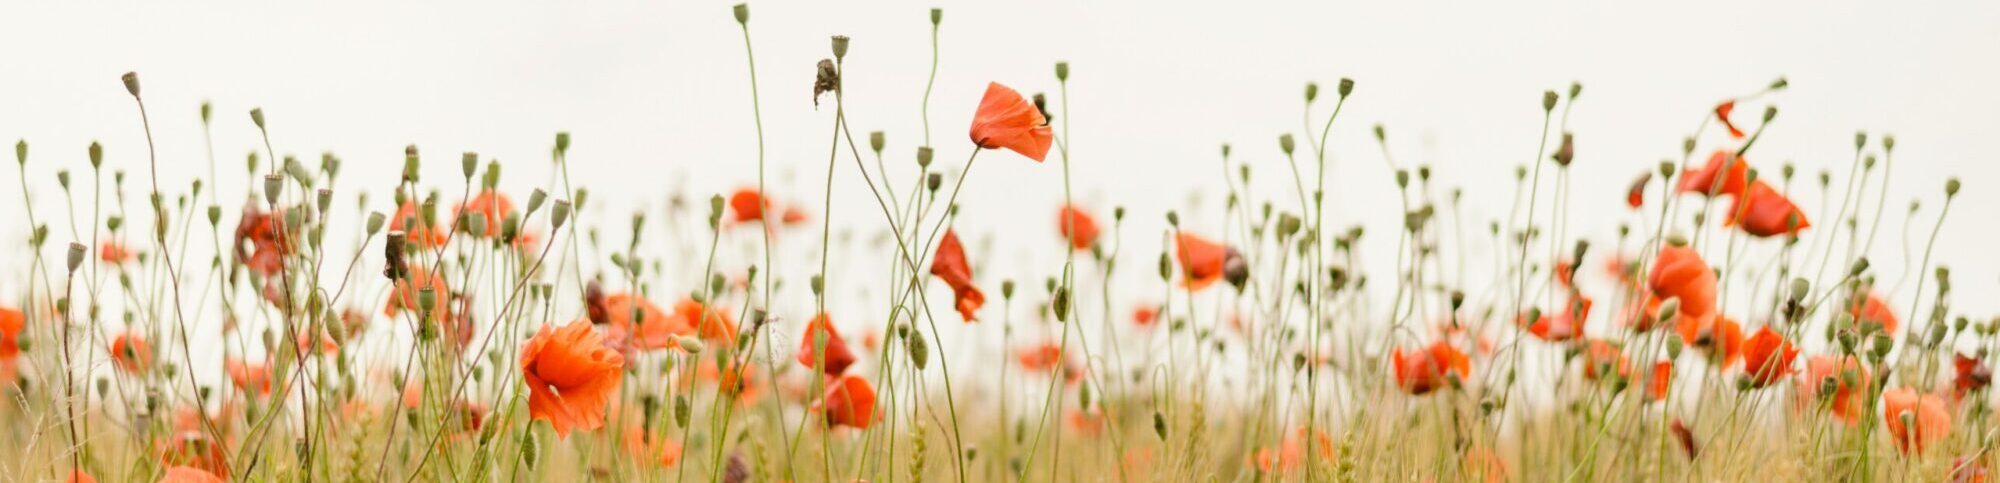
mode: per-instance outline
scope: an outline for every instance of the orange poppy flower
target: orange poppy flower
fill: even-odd
[[[431,248],[444,244],[448,235],[442,230],[425,222],[423,215],[419,212],[419,203],[415,200],[407,200],[400,204],[397,211],[391,220],[390,231],[405,231],[407,242],[421,248]]]
[[[1706,165],[1698,169],[1684,170],[1678,191],[1684,193],[1698,193],[1710,196],[1725,195],[1741,195],[1749,185],[1747,160],[1736,157],[1734,152],[1727,150],[1719,150],[1712,153]]]
[[[1054,375],[1060,370],[1067,385],[1078,382],[1082,375],[1081,368],[1073,361],[1067,358],[1062,347],[1056,341],[1048,341],[1040,344],[1021,349],[1017,352],[1016,357],[1024,369],[1031,372],[1037,372]]]
[[[779,213],[779,222],[788,225],[803,223],[806,219],[805,212],[795,207],[781,204],[764,196],[755,188],[739,188],[729,197],[729,205],[733,215],[733,221],[740,223],[755,221],[765,221],[765,206]]]
[[[316,339],[304,332],[295,333],[294,339],[295,345],[299,353],[308,355],[313,353],[326,354],[339,352],[340,346],[325,330],[320,330]]]
[[[1759,388],[1771,385],[1792,372],[1792,364],[1798,355],[1800,350],[1766,325],[1745,341],[1743,351],[1744,370],[1752,385]]]
[[[1648,288],[1660,298],[1679,298],[1679,312],[1697,316],[1714,313],[1717,287],[1717,276],[1695,249],[1685,246],[1668,245],[1661,248],[1648,281]]]
[[[19,342],[19,336],[26,326],[25,313],[18,309],[5,307],[0,307],[0,382],[9,382],[14,381],[17,375],[17,364],[20,351]]]
[[[1620,348],[1606,341],[1599,339],[1591,339],[1584,344],[1583,356],[1583,374],[1587,380],[1596,380],[1607,375],[1615,374],[1620,377],[1627,377],[1630,373],[1629,361]]]
[[[1141,327],[1148,327],[1154,324],[1157,320],[1160,314],[1161,310],[1160,306],[1143,304],[1133,309],[1132,318],[1134,324]]]
[[[1709,315],[1700,317],[1680,317],[1676,328],[1685,344],[1704,351],[1708,354],[1710,360],[1722,366],[1734,364],[1743,354],[1745,339],[1740,324],[1730,318],[1718,315]]]
[[[133,253],[121,244],[114,241],[105,241],[100,244],[100,260],[106,263],[115,264],[121,264],[133,258]]]
[[[440,320],[447,320],[451,318],[451,313],[449,299],[451,295],[449,286],[441,275],[431,273],[419,264],[411,264],[404,278],[393,281],[393,292],[384,309],[384,315],[392,317],[396,317],[406,310],[414,311],[420,308],[421,293],[425,288],[434,289],[435,301],[434,311],[438,313]]]
[[[1954,353],[1953,357],[1954,373],[1953,385],[1955,399],[1962,398],[1968,393],[1985,388],[1990,384],[1992,377],[1992,369],[1979,358]]]
[[[1256,467],[1262,472],[1277,474],[1291,473],[1297,471],[1305,464],[1307,452],[1307,428],[1300,427],[1295,429],[1282,440],[1277,448],[1261,448],[1253,456]],[[1331,461],[1336,457],[1334,441],[1327,433],[1321,430],[1313,431],[1312,450],[1320,461]]]
[[[1053,133],[1041,111],[1017,92],[1012,89],[997,83],[990,83],[981,100],[970,130],[970,139],[981,148],[990,149],[1006,148],[1038,162],[1043,161],[1053,141]]]
[[[1730,119],[1731,114],[1735,106],[1736,101],[1732,99],[1721,103],[1716,106],[1713,111],[1716,118],[1721,122],[1728,132],[1730,136],[1737,139],[1741,139],[1745,137],[1745,133],[1735,125]]]
[[[1094,436],[1102,434],[1105,426],[1105,418],[1101,411],[1096,409],[1084,410],[1072,407],[1065,411],[1065,422],[1070,430],[1081,435]]]
[[[530,390],[529,409],[531,419],[547,420],[560,438],[566,438],[572,429],[595,430],[603,425],[607,402],[615,397],[621,380],[625,357],[603,345],[603,336],[595,332],[587,322],[578,321],[558,328],[545,325],[523,346],[520,359],[525,381]]]
[[[143,372],[149,368],[153,360],[153,355],[147,342],[137,334],[130,331],[124,331],[115,336],[110,343],[108,349],[115,367],[121,371],[130,374]]]
[[[1464,455],[1463,466],[1465,473],[1469,476],[1487,483],[1498,483],[1507,481],[1510,471],[1504,459],[1492,450],[1482,447],[1475,447],[1466,451]]]
[[[954,230],[947,229],[939,245],[930,272],[951,287],[954,293],[955,307],[965,322],[976,322],[976,311],[986,302],[983,293],[973,284],[971,271],[962,246]]]
[[[1228,276],[1233,284],[1247,276],[1247,267],[1241,255],[1233,248],[1209,241],[1199,236],[1183,232],[1176,234],[1177,260],[1182,265],[1183,275],[1182,285],[1189,290],[1196,291],[1201,290]]]
[[[185,466],[175,466],[167,469],[158,483],[222,483],[227,480],[209,471],[198,468]]]
[[[1644,399],[1649,402],[1664,401],[1670,393],[1675,362],[1668,360],[1655,361],[1645,386]]]
[[[1855,397],[1865,397],[1872,381],[1869,369],[1855,356],[1818,355],[1807,358],[1805,373],[1799,381],[1798,392],[1802,403],[1816,398],[1828,401],[1831,413],[1851,426],[1858,423],[1868,407]],[[1831,393],[1823,391],[1830,382],[1834,386]]]
[[[1652,174],[1650,171],[1644,171],[1628,187],[1626,195],[1626,202],[1629,207],[1636,209],[1644,205],[1645,189],[1651,178]]]
[[[847,368],[855,362],[856,358],[830,321],[828,315],[823,313],[810,320],[795,360],[807,368],[820,368],[824,374],[836,376],[844,373]],[[816,348],[820,343],[820,333],[825,333],[824,347],[826,348],[823,361]]]
[[[693,328],[685,324],[687,319],[676,316],[670,316],[652,302],[626,293],[618,293],[603,298],[603,307],[608,323],[620,334],[618,343],[623,344],[625,335],[637,336],[634,340],[640,349],[653,350],[668,347],[677,347],[673,336],[693,333]]]
[[[846,426],[864,430],[882,417],[876,411],[876,393],[868,382],[855,375],[847,375],[841,377],[829,387],[819,403],[813,404],[812,411],[821,415],[829,427]]]
[[[1397,385],[1405,391],[1414,395],[1422,395],[1449,385],[1453,376],[1461,381],[1468,377],[1470,372],[1470,358],[1447,342],[1439,341],[1422,351],[1405,352],[1401,347],[1392,350],[1391,360]]]
[[[738,329],[732,317],[724,309],[708,304],[704,304],[691,298],[684,298],[675,304],[674,316],[680,319],[679,327],[689,328],[681,334],[697,334],[701,339],[732,346],[736,340]]]
[[[650,461],[662,467],[672,467],[678,464],[683,454],[683,448],[678,441],[663,434],[654,434],[636,421],[626,425],[622,434],[624,451],[628,456],[641,461]]]
[[[463,218],[464,214],[468,211],[478,215],[484,219],[483,231],[472,235],[490,238],[499,235],[504,221],[513,213],[513,206],[509,198],[493,189],[487,189],[482,191],[473,198],[461,204],[457,210],[458,215],[454,217],[455,221]]]
[[[1895,335],[1899,326],[1899,321],[1894,312],[1878,294],[1871,291],[1862,300],[1854,301],[1847,309],[1847,313],[1852,316],[1857,324],[1863,324],[1874,323],[1880,325],[1883,330],[1891,335]]]
[[[67,483],[97,483],[98,480],[92,476],[90,474],[79,469],[73,469],[64,481]]]
[[[1074,250],[1088,250],[1094,246],[1099,235],[1099,228],[1092,217],[1074,205],[1065,205],[1059,210],[1058,223],[1059,233],[1066,239]]]
[[[225,369],[233,384],[239,389],[257,396],[268,396],[271,392],[271,382],[272,374],[267,362],[248,363],[232,356],[225,358]]]
[[[1692,431],[1682,419],[1676,418],[1671,421],[1670,430],[1676,439],[1685,456],[1690,460],[1696,458],[1699,453],[1699,448]]]
[[[1882,392],[1883,419],[1894,442],[1900,451],[1906,453],[1921,453],[1925,447],[1949,435],[1951,423],[1951,417],[1943,399],[1935,394],[1920,394],[1909,388],[1894,388]]]
[[[1811,225],[1799,207],[1763,180],[1752,181],[1743,194],[1734,202],[1735,207],[1725,220],[1725,226],[1738,226],[1746,233],[1760,237],[1768,237],[1782,234],[1795,235]]]
[[[226,450],[222,445],[209,439],[198,432],[180,432],[158,442],[156,449],[159,460],[163,464],[207,474],[210,480],[172,480],[173,471],[169,469],[169,478],[161,481],[223,481],[208,472],[229,472]]]
[[[1538,318],[1531,323],[1526,320],[1528,313],[1517,317],[1517,323],[1524,326],[1532,335],[1545,341],[1556,342],[1571,340],[1582,335],[1584,331],[1584,325],[1588,318],[1589,311],[1593,303],[1590,299],[1572,294],[1572,301],[1567,304],[1561,313],[1553,314],[1539,314]]]
[[[1988,479],[1988,472],[1976,458],[1970,458],[1961,456],[1953,461],[1952,465],[1947,477],[1948,483],[1985,483]]]

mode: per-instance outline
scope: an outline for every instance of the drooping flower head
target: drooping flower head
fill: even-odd
[[[531,419],[548,421],[559,437],[565,438],[573,429],[594,430],[603,425],[607,404],[614,397],[621,382],[624,357],[603,344],[603,336],[594,331],[588,322],[578,321],[556,328],[545,325],[522,347],[520,359],[525,382],[529,389],[529,411]]]
[[[954,293],[954,306],[966,322],[973,322],[977,320],[976,311],[983,306],[985,299],[983,294],[972,281],[972,273],[961,243],[953,230],[947,229],[938,247],[930,272],[951,287]]]
[[[989,83],[971,125],[970,138],[978,147],[986,149],[1009,149],[1038,162],[1043,161],[1053,141],[1053,133],[1045,117],[1037,107],[1012,89],[997,83]]]

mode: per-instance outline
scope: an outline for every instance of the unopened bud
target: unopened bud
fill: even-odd
[[[140,97],[141,90],[139,80],[136,72],[128,72],[122,75],[123,83],[128,93],[136,98]]]
[[[1059,82],[1065,82],[1069,76],[1069,64],[1066,62],[1057,62],[1055,65],[1055,75]]]
[[[746,24],[750,17],[749,10],[747,4],[736,4],[733,8],[733,14],[736,21],[740,24]]]
[[[254,125],[261,130],[266,127],[265,117],[261,108],[253,108],[249,113]]]
[[[882,131],[874,131],[870,133],[869,140],[871,149],[879,156],[885,146],[886,142],[885,133]]]
[[[1555,91],[1545,91],[1542,100],[1542,106],[1546,112],[1551,111],[1557,103],[1559,97]]]

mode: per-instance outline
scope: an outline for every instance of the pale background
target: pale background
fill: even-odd
[[[1027,92],[1054,91],[1053,62],[1070,61],[1076,196],[1106,217],[1114,204],[1130,207],[1127,291],[1157,289],[1150,273],[1165,210],[1182,209],[1194,228],[1215,233],[1221,223],[1218,146],[1227,142],[1258,171],[1259,198],[1287,206],[1294,197],[1274,137],[1301,129],[1301,87],[1309,80],[1322,84],[1321,117],[1341,76],[1360,84],[1332,136],[1331,225],[1367,224],[1370,273],[1387,283],[1399,215],[1389,174],[1367,128],[1384,123],[1400,163],[1435,165],[1440,184],[1465,187],[1469,228],[1505,215],[1513,169],[1534,154],[1541,92],[1581,80],[1586,89],[1569,125],[1579,138],[1572,224],[1605,247],[1624,216],[1623,191],[1635,174],[1677,154],[1680,144],[1715,102],[1787,76],[1792,88],[1773,98],[1784,111],[1751,157],[1771,177],[1782,160],[1798,162],[1804,181],[1824,167],[1844,177],[1855,131],[1898,136],[1893,189],[1874,263],[1886,279],[1902,273],[1901,216],[1913,196],[1924,203],[1915,238],[1929,231],[1947,175],[1966,180],[1936,253],[1958,273],[1956,308],[1982,318],[2000,308],[2000,260],[1990,253],[2000,201],[1995,136],[2000,127],[2000,4],[1988,2],[1451,2],[1191,2],[1027,1],[944,3],[943,56],[931,105],[932,136],[941,166],[957,166],[966,153],[965,127],[985,82],[998,81]],[[507,162],[506,188],[520,201],[532,187],[546,186],[552,133],[574,132],[573,177],[594,191],[595,215],[614,233],[638,206],[658,207],[678,188],[697,199],[755,181],[755,148],[742,44],[727,1],[619,2],[348,2],[58,2],[13,9],[0,23],[0,139],[26,138],[34,148],[27,174],[43,220],[53,220],[52,248],[68,242],[52,174],[60,164],[86,176],[85,147],[93,138],[107,144],[110,167],[130,171],[131,209],[143,210],[144,139],[119,74],[140,71],[161,149],[162,184],[177,192],[207,168],[196,111],[205,98],[216,106],[214,139],[225,193],[241,196],[243,154],[259,145],[245,111],[257,105],[267,110],[276,149],[312,161],[331,150],[347,160],[339,206],[350,206],[354,188],[371,190],[381,211],[407,143],[424,147],[427,177],[456,195],[457,152],[471,150]],[[891,170],[906,174],[921,133],[919,103],[929,63],[928,2],[756,2],[752,19],[774,184],[818,218],[831,107],[815,108],[807,97],[815,60],[828,56],[827,35],[853,36],[847,68],[850,114],[859,132],[888,130]],[[961,199],[982,285],[1013,277],[1034,290],[1060,266],[1052,215],[1061,199],[1059,165],[989,151]],[[837,230],[879,230],[877,209],[843,158],[835,209]],[[19,179],[7,168],[0,199],[5,274],[25,272]],[[1805,189],[1799,202],[1818,225],[1831,226],[1815,189]],[[6,303],[25,291],[23,278],[0,279]],[[794,290],[786,310],[802,317],[809,298]],[[1482,236],[1471,245],[1475,262],[1491,260]],[[880,296],[836,305],[876,311]],[[1905,311],[1914,293],[1905,285],[1892,304]],[[1737,113],[1750,126],[1761,108],[1753,103]],[[880,254],[854,264],[877,270]],[[1710,129],[1702,152],[1723,139]]]

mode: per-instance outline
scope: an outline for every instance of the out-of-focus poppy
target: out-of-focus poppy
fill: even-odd
[[[1722,124],[1732,138],[1741,139],[1745,137],[1745,132],[1740,129],[1731,121],[1730,117],[1736,104],[1736,100],[1732,99],[1718,104],[1714,109],[1714,115]]]
[[[1099,235],[1099,228],[1092,216],[1073,205],[1065,205],[1059,210],[1058,223],[1059,233],[1066,239],[1074,250],[1088,250],[1094,246]]]
[[[1714,313],[1717,289],[1717,275],[1692,247],[1669,245],[1661,248],[1648,281],[1648,289],[1663,299],[1676,297],[1679,301],[1679,312],[1697,316]]]
[[[1744,342],[1743,354],[1744,368],[1746,376],[1754,387],[1765,387],[1775,383],[1792,372],[1792,365],[1800,350],[1781,335],[1766,326],[1761,328]]]
[[[1615,375],[1619,377],[1628,377],[1630,373],[1629,361],[1620,348],[1607,341],[1600,339],[1591,339],[1583,343],[1583,374],[1587,380],[1596,380],[1609,375]]]
[[[1984,483],[1988,481],[1988,472],[1976,457],[1970,458],[1962,456],[1953,461],[1947,476],[1947,482],[1952,483]]]
[[[222,483],[228,481],[213,472],[198,468],[186,466],[175,466],[167,469],[157,483]]]
[[[603,297],[602,304],[604,315],[612,329],[611,344],[617,346],[631,344],[644,351],[676,346],[674,336],[693,333],[693,329],[686,325],[686,319],[676,316],[670,316],[651,301],[625,293],[618,293]]]
[[[961,243],[953,230],[947,229],[939,245],[930,272],[951,287],[954,293],[954,305],[966,323],[977,321],[976,312],[985,303],[985,297],[972,281],[972,273]]]
[[[125,263],[133,258],[133,253],[121,244],[115,241],[111,241],[107,240],[100,243],[100,260],[106,263],[116,265]]]
[[[1019,362],[1026,371],[1044,373],[1053,376],[1060,372],[1066,384],[1072,384],[1080,381],[1082,374],[1081,368],[1073,361],[1067,358],[1062,347],[1056,341],[1049,341],[1018,350],[1016,355]]]
[[[728,201],[735,222],[742,223],[756,221],[766,221],[766,208],[778,214],[778,223],[792,225],[806,222],[806,216],[802,209],[768,198],[755,188],[740,188],[732,193]]]
[[[7,307],[0,307],[0,383],[8,383],[14,381],[18,375],[18,360],[20,352],[19,337],[26,327],[26,320],[25,313],[18,309]]]
[[[1682,419],[1676,418],[1671,421],[1670,430],[1675,437],[1684,455],[1691,461],[1699,455],[1699,448],[1691,429]]]
[[[1156,323],[1161,312],[1161,307],[1156,305],[1146,304],[1141,304],[1133,309],[1132,316],[1132,320],[1135,325],[1142,327],[1149,327]]]
[[[803,337],[796,358],[799,363],[808,368],[819,368],[825,375],[838,376],[856,361],[856,357],[833,326],[828,316],[822,313],[811,320]],[[815,347],[823,344],[825,348],[823,360]],[[824,341],[820,340],[823,333]]]
[[[1788,198],[1761,180],[1755,180],[1733,203],[1734,207],[1725,219],[1725,226],[1736,226],[1752,236],[1769,237],[1783,234],[1794,235],[1811,226],[1801,209]]]
[[[1288,433],[1276,448],[1266,447],[1258,450],[1253,456],[1254,463],[1261,472],[1272,474],[1285,474],[1299,471],[1306,462],[1308,451],[1307,428],[1299,427]],[[1337,457],[1333,439],[1324,431],[1316,430],[1312,432],[1311,450],[1319,461],[1331,462]]]
[[[212,472],[227,473],[229,469],[226,450],[221,443],[211,440],[199,432],[180,432],[162,439],[155,445],[161,464],[202,472]],[[171,480],[174,481],[223,481],[217,478],[207,480]]]
[[[673,467],[679,463],[683,454],[683,448],[678,441],[665,435],[649,431],[635,420],[627,425],[621,435],[625,453],[631,458],[656,464],[661,467]]]
[[[1012,89],[997,83],[989,83],[971,124],[970,139],[982,149],[1009,149],[1038,162],[1043,161],[1053,141],[1053,133],[1040,109]]]
[[[508,197],[492,189],[485,189],[471,199],[461,204],[458,210],[459,215],[455,219],[463,219],[467,212],[482,217],[484,225],[482,231],[471,234],[477,236],[490,238],[499,235],[502,229],[502,223],[513,213],[513,205]]]
[[[1734,320],[1722,315],[1709,315],[1700,317],[1683,317],[1678,319],[1676,328],[1685,344],[1704,351],[1711,361],[1723,367],[1733,364],[1743,355],[1745,340],[1741,325]]]
[[[1629,207],[1636,209],[1643,206],[1646,185],[1650,182],[1652,174],[1649,170],[1640,174],[1628,187],[1626,197],[1626,202]]]
[[[268,396],[271,392],[271,369],[267,362],[248,362],[232,357],[226,357],[225,362],[225,369],[233,384],[239,389],[257,396]]]
[[[683,327],[693,327],[692,333],[705,340],[718,344],[731,345],[735,343],[738,329],[732,316],[720,307],[702,303],[691,298],[684,298],[675,304],[675,317],[679,318]]]
[[[1871,291],[1863,299],[1853,301],[1846,309],[1847,313],[1852,316],[1857,324],[1877,324],[1886,332],[1892,335],[1898,334],[1899,321],[1894,312],[1878,294]]]
[[[1951,425],[1951,416],[1942,397],[1934,394],[1920,394],[1909,388],[1894,388],[1882,392],[1883,419],[1890,435],[1899,450],[1906,454],[1920,453],[1929,445],[1948,436]]]
[[[399,205],[397,211],[390,221],[390,227],[392,231],[399,230],[405,232],[407,242],[421,248],[432,248],[444,244],[448,235],[441,229],[426,221],[425,217],[419,208],[419,203],[415,200],[406,200]]]
[[[1405,391],[1414,395],[1422,395],[1451,384],[1452,379],[1463,380],[1470,375],[1470,358],[1447,342],[1439,341],[1420,351],[1406,351],[1400,347],[1392,350],[1391,360],[1397,385]]]
[[[559,437],[564,439],[573,428],[588,431],[602,427],[607,403],[616,396],[625,361],[622,355],[603,345],[603,336],[595,332],[588,322],[579,321],[557,328],[545,325],[522,347],[520,359],[525,382],[530,390],[529,411],[531,418],[548,421]]]
[[[1801,401],[1812,402],[1823,400],[1828,404],[1829,412],[1850,425],[1857,424],[1868,409],[1865,402],[1857,399],[1868,394],[1872,379],[1869,369],[1855,356],[1818,355],[1807,358],[1805,372],[1799,380],[1798,391]]]
[[[129,331],[122,331],[111,339],[108,349],[115,367],[122,372],[128,374],[134,374],[141,373],[150,368],[153,360],[153,354],[148,343],[139,334]]]
[[[1545,341],[1554,342],[1568,341],[1581,336],[1593,302],[1587,298],[1579,296],[1573,296],[1572,300],[1566,304],[1561,312],[1553,314],[1539,313],[1537,319],[1531,322],[1526,320],[1528,313],[1517,318],[1517,323],[1524,325],[1530,334]]]
[[[847,375],[841,377],[830,386],[821,400],[812,407],[813,412],[821,414],[829,428],[844,426],[865,430],[882,416],[876,413],[876,393],[868,382],[855,375]]]
[[[1199,291],[1226,277],[1231,279],[1232,284],[1239,282],[1239,276],[1247,276],[1247,267],[1241,255],[1233,248],[1222,245],[1193,234],[1182,232],[1176,234],[1177,259],[1183,270],[1182,285],[1191,291]],[[1243,273],[1229,273],[1232,269]]]
[[[1734,151],[1718,150],[1713,153],[1703,167],[1684,171],[1677,191],[1684,193],[1697,193],[1710,196],[1727,195],[1741,195],[1749,185],[1747,161],[1735,155]]]
[[[1647,377],[1645,386],[1644,399],[1649,402],[1664,401],[1670,393],[1675,363],[1669,360],[1661,360],[1654,363],[1651,371]]]

